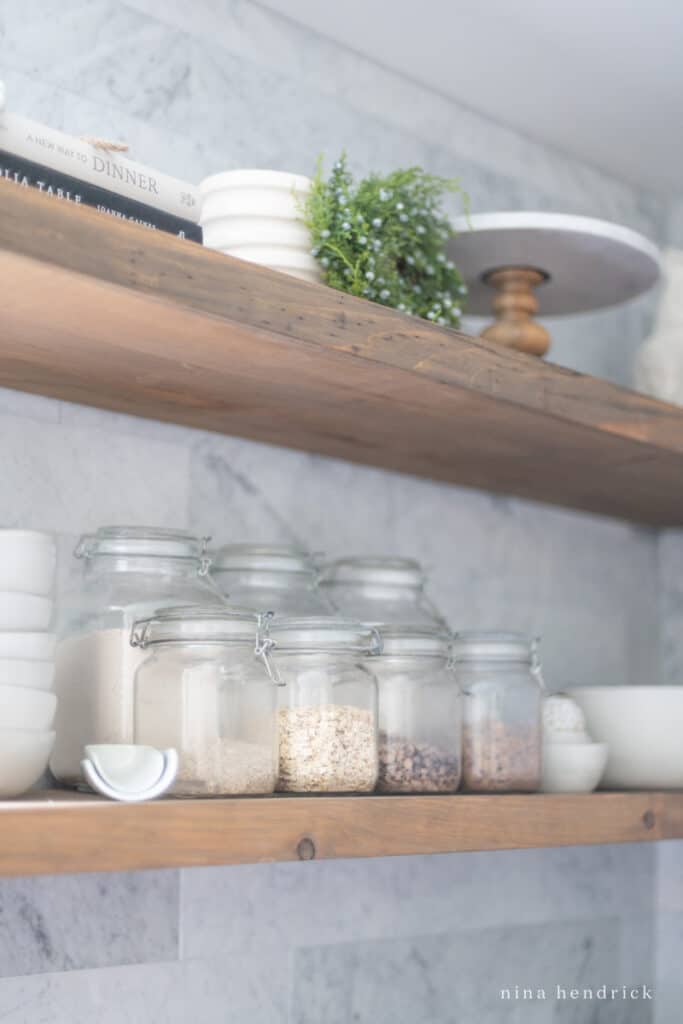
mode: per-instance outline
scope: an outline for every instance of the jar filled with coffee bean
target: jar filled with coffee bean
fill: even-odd
[[[384,793],[452,793],[458,789],[461,775],[461,706],[459,688],[450,664],[450,636],[440,629],[426,626],[381,626],[379,630],[382,640],[382,653],[372,661],[372,669],[378,681],[379,693],[379,770],[377,790]]]

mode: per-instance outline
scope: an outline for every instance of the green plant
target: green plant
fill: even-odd
[[[330,286],[445,325],[458,327],[467,289],[454,263],[445,256],[445,244],[454,231],[440,206],[446,192],[461,193],[464,210],[468,211],[468,201],[457,180],[434,176],[417,167],[394,171],[386,176],[372,175],[355,183],[343,155],[334,165],[329,178],[324,177],[321,159],[311,188],[302,208],[304,220],[311,233],[313,245],[312,251],[322,268],[324,281]]]

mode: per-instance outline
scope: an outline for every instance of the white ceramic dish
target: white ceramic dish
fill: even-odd
[[[565,792],[569,793],[592,792],[599,784],[607,763],[608,753],[608,744],[594,742],[574,743],[564,742],[545,744],[543,750],[542,788],[544,792],[560,793]]]
[[[0,596],[0,629],[14,631],[42,631],[47,630],[51,622],[53,610],[53,601],[48,597],[28,593],[1,591]]]
[[[45,596],[52,592],[54,581],[56,562],[56,547],[54,538],[50,534],[29,530],[0,530],[0,591],[21,592]]]
[[[50,754],[54,745],[55,731],[8,730],[0,728],[0,798],[7,798],[21,795],[37,782],[46,770]]]
[[[90,787],[102,795],[114,800],[125,802],[138,802],[157,798],[170,789],[178,772],[178,755],[176,749],[159,750],[155,748],[141,745],[115,744],[98,744],[85,746],[85,757],[81,763],[83,774]]]
[[[0,686],[26,687],[30,689],[45,691],[51,690],[54,683],[55,665],[53,661],[26,660],[22,659],[0,659]]]
[[[0,685],[0,724],[3,730],[13,729],[26,730],[49,730],[53,723],[57,701],[56,694],[49,692],[22,687],[4,685]]]
[[[0,631],[0,659],[18,659],[36,661],[49,661],[55,658],[56,638],[54,633],[29,631],[25,632],[8,631]]]
[[[570,692],[585,713],[589,732],[593,739],[608,743],[609,751],[606,769],[601,782],[601,788],[616,789],[683,789],[683,686],[652,686],[575,687]]]

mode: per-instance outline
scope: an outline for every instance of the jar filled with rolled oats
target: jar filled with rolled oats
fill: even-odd
[[[279,685],[278,735],[279,745],[278,791],[312,793],[373,792],[378,772],[377,714],[377,686],[370,663],[382,646],[377,630],[331,617],[274,619],[266,624],[261,649],[274,681]]]
[[[456,676],[463,695],[463,787],[471,792],[531,792],[541,787],[542,737],[541,715],[543,686],[538,655],[538,641],[531,642],[521,634],[500,632],[490,633],[477,632],[456,634],[453,651]]]

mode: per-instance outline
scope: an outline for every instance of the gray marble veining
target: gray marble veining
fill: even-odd
[[[217,956],[208,960],[115,967],[0,980],[0,1019],[5,1024],[156,1024],[187,1024],[190,1020],[202,1024],[288,1024],[288,961],[279,956],[223,957]]]
[[[412,938],[299,949],[295,956],[291,1024],[349,1024],[394,1024],[396,1020],[425,1024],[500,1024],[511,1022],[604,1022],[624,1019],[605,1003],[596,1000],[600,985],[616,986],[619,973],[619,929],[615,920],[595,918],[591,921],[461,932],[456,930],[436,935],[417,935]],[[581,999],[571,999],[573,989],[581,992]]]
[[[0,879],[0,978],[174,959],[178,957],[178,872],[157,872]],[[0,983],[0,1008],[2,988]]]

